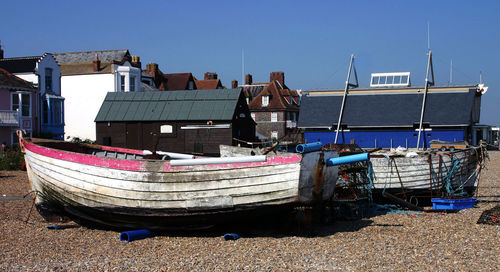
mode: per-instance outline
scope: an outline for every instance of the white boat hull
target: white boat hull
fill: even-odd
[[[257,162],[172,166],[169,161],[153,160],[127,160],[107,158],[44,147],[30,142],[24,142],[25,156],[28,174],[33,188],[37,193],[37,203],[39,207],[46,206],[75,220],[86,223],[123,228],[145,227],[152,228],[161,228],[165,226],[184,226],[188,224],[202,224],[225,214],[234,214],[253,210],[269,211],[299,204],[325,200],[333,195],[337,169],[324,167],[320,170],[321,181],[316,181],[317,164],[320,159],[320,152],[304,156],[295,154],[268,156],[266,162]],[[338,154],[329,152],[329,158]],[[307,165],[301,168],[307,160]]]

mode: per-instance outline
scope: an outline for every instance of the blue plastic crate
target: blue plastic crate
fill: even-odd
[[[433,204],[433,209],[451,209],[460,210],[464,209],[473,208],[478,199],[474,198],[468,198],[456,199],[436,198],[432,198],[431,201]]]

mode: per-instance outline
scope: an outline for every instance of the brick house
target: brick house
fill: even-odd
[[[279,139],[282,141],[292,140],[293,133],[297,125],[298,116],[300,104],[300,97],[297,91],[289,89],[285,84],[284,72],[270,72],[270,83],[252,83],[252,75],[247,75],[245,85],[241,86],[245,95],[252,117],[257,124],[256,130],[258,138],[265,139]],[[238,84],[234,80],[233,85]]]

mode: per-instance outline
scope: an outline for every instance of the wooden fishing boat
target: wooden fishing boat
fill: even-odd
[[[396,194],[407,201],[412,196],[417,202],[419,198],[425,198],[447,196],[471,195],[474,191],[479,178],[483,160],[483,152],[481,147],[472,147],[470,148],[453,151],[435,151],[435,150],[423,152],[378,152],[372,153],[370,159],[372,167],[373,179],[373,188],[378,191],[382,191]]]
[[[24,151],[28,176],[33,190],[36,194],[36,205],[39,212],[44,216],[58,215],[68,217],[80,224],[110,228],[129,229],[145,228],[150,229],[187,228],[227,222],[243,218],[254,218],[258,215],[273,213],[299,205],[311,205],[328,199],[333,195],[338,168],[324,165],[327,158],[337,157],[339,153],[332,151],[318,151],[305,154],[283,153],[270,153],[265,155],[217,158],[173,159],[167,155],[160,159],[148,159],[144,151],[95,145],[80,144],[58,141],[24,138],[20,137],[20,143]]]

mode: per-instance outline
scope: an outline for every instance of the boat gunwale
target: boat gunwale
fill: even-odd
[[[299,154],[267,156],[265,162],[225,163],[188,166],[172,166],[168,160],[151,160],[145,159],[141,160],[133,159],[127,159],[103,157],[60,149],[40,145],[30,140],[22,139],[22,143],[23,147],[32,152],[37,154],[55,159],[98,167],[110,168],[120,170],[146,172],[171,172],[194,171],[205,171],[213,169],[223,169],[246,168],[289,164],[300,163],[302,156]],[[82,145],[94,148],[99,148],[99,146],[87,145]]]

